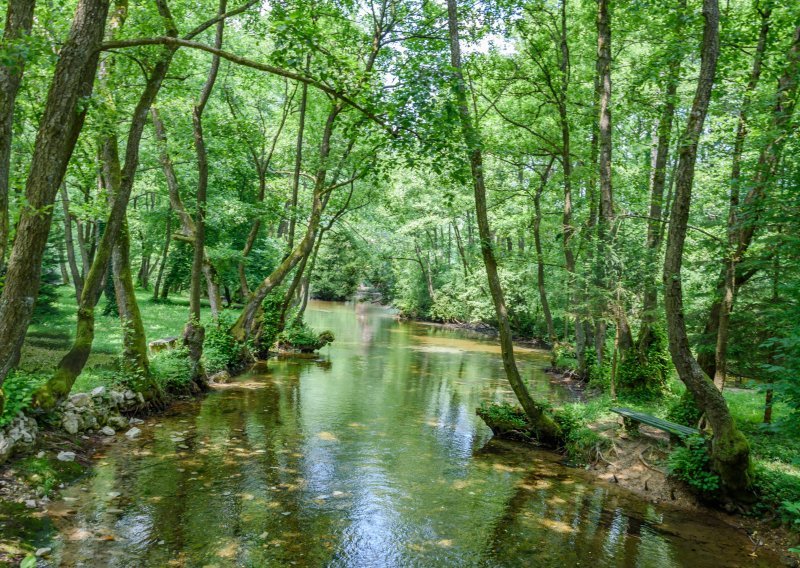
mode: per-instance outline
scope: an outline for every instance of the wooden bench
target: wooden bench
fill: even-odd
[[[641,423],[666,432],[670,434],[671,438],[678,439],[682,439],[702,434],[698,429],[697,429],[672,422],[626,408],[622,408],[616,407],[609,410],[622,416],[625,429],[632,432],[636,427],[634,423]]]

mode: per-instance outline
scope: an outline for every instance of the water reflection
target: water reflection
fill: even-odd
[[[481,400],[510,398],[496,346],[490,341],[433,326],[396,322],[387,312],[365,305],[314,304],[307,315],[312,326],[333,329],[338,340],[321,354],[322,361],[284,359],[272,361],[198,402],[182,404],[168,416],[149,420],[141,442],[116,441],[98,460],[92,476],[68,491],[64,501],[75,513],[53,518],[59,533],[54,546],[54,560],[68,566],[570,566],[589,563],[599,566],[715,566],[770,565],[772,558],[749,559],[747,537],[720,523],[659,510],[560,465],[557,456],[495,441],[473,412]],[[528,350],[520,353],[520,370],[538,396],[557,401],[568,394],[551,385],[543,371],[546,355]]]

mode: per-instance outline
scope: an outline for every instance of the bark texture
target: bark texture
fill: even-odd
[[[714,81],[719,50],[719,9],[717,0],[703,0],[704,27],[700,71],[694,99],[681,142],[675,184],[675,196],[672,204],[663,276],[665,291],[665,303],[671,357],[679,376],[707,418],[713,430],[711,453],[713,467],[720,477],[723,489],[730,498],[745,499],[750,496],[751,485],[749,447],[746,439],[737,428],[721,393],[700,367],[691,352],[684,319],[681,268],[689,215],[698,143],[705,119]]]
[[[66,168],[84,121],[86,106],[79,104],[83,98],[91,95],[108,8],[108,0],[81,0],[78,4],[68,37],[60,52],[35,141],[25,192],[27,206],[21,212],[14,243],[8,263],[5,285],[0,298],[0,384],[17,363],[39,289],[42,259],[51,225],[54,200],[65,174]]]
[[[467,89],[462,70],[456,0],[448,0],[448,24],[451,59],[451,65],[454,71],[454,86],[462,132],[466,146],[473,184],[475,203],[481,250],[487,274],[488,282],[498,321],[503,365],[510,385],[532,425],[534,431],[542,443],[548,445],[556,445],[560,442],[561,434],[560,428],[541,406],[534,401],[519,373],[514,356],[511,330],[503,292],[498,273],[496,260],[492,246],[492,237],[488,219],[485,182],[484,178],[480,134],[473,123],[468,102]]]

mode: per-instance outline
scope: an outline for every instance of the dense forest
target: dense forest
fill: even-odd
[[[664,466],[705,501],[774,518],[783,527],[800,524],[800,142],[796,108],[800,78],[800,4],[767,0],[529,0],[491,2],[244,0],[8,0],[0,8],[5,23],[0,61],[0,426],[10,425],[19,415],[60,416],[72,395],[105,386],[135,393],[135,415],[162,410],[173,397],[202,393],[219,373],[235,374],[278,351],[314,352],[335,341],[334,334],[307,325],[309,300],[344,301],[359,295],[393,307],[400,317],[496,334],[510,399],[487,401],[478,412],[497,435],[506,426],[543,446],[568,452],[574,460],[606,461],[608,450],[590,425],[612,406],[626,406],[701,431],[674,447]],[[537,398],[514,353],[520,341],[548,350],[551,372],[575,384],[588,401],[566,409]]]

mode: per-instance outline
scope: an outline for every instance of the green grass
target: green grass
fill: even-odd
[[[27,334],[21,357],[20,368],[27,371],[47,371],[53,368],[61,357],[70,347],[74,337],[76,321],[76,302],[73,288],[63,285],[58,290],[58,299],[47,312],[36,314]],[[106,385],[113,381],[111,372],[122,348],[122,329],[117,315],[104,316],[101,311],[106,299],[101,298],[96,311],[95,337],[92,351],[84,371],[73,386],[74,392],[84,392],[101,385]],[[181,335],[188,316],[188,297],[175,295],[166,302],[153,302],[152,292],[138,289],[136,293],[148,341]],[[210,310],[204,304],[202,318],[204,323],[210,321]]]

